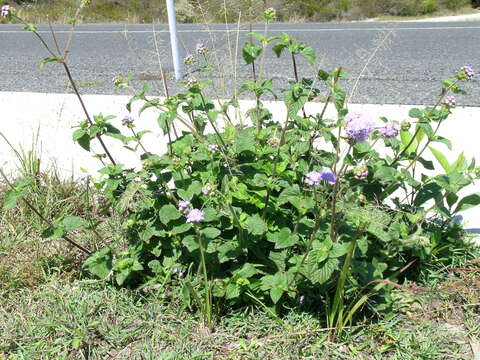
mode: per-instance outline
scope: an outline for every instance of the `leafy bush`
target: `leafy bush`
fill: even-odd
[[[470,6],[472,5],[472,1],[468,0],[442,0],[446,8],[452,10],[457,10],[461,8]]]
[[[450,259],[451,247],[462,244],[461,228],[452,220],[457,213],[480,203],[480,195],[475,194],[462,198],[456,194],[478,177],[478,169],[462,155],[450,164],[437,146],[451,147],[450,141],[438,135],[438,130],[455,106],[455,98],[448,93],[463,94],[460,83],[474,78],[473,68],[463,67],[452,79],[444,81],[442,95],[434,106],[410,111],[411,122],[398,123],[385,118],[373,119],[368,115],[349,111],[339,80],[348,76],[339,67],[328,72],[317,68],[314,49],[285,34],[269,38],[262,34],[252,33],[257,42],[244,44],[243,55],[246,64],[262,63],[269,44],[278,57],[286,53],[292,59],[294,79],[281,95],[286,109],[286,119],[277,119],[261,102],[267,94],[277,97],[272,80],[255,77],[238,90],[255,98],[255,105],[238,121],[239,106],[236,99],[215,102],[208,98],[206,89],[212,82],[197,80],[193,74],[213,72],[205,44],[197,44],[195,55],[184,59],[191,70],[183,92],[163,99],[147,97],[148,85],[134,95],[126,107],[131,112],[133,102],[143,102],[138,117],[147,109],[158,109],[158,125],[169,140],[166,154],[151,154],[142,144],[143,132],[135,132],[135,119],[129,116],[122,119],[126,134],[112,124],[113,116],[88,116],[75,131],[72,138],[88,152],[92,141],[99,141],[105,153],[100,156],[112,162],[100,171],[100,178],[92,182],[108,201],[110,211],[124,216],[124,235],[127,248],[106,247],[89,257],[84,266],[91,274],[123,286],[135,287],[155,283],[182,284],[186,303],[200,309],[206,324],[212,327],[214,315],[227,308],[255,304],[280,310],[291,304],[316,304],[326,311],[328,326],[340,328],[353,321],[357,311],[375,293],[377,310],[389,304],[389,292],[385,286],[406,278],[416,280],[419,274],[410,267]],[[132,151],[141,151],[142,168],[137,170],[123,166],[102,140],[106,135],[120,140]],[[52,222],[45,234],[67,239],[68,232],[87,226],[81,219],[66,217]],[[324,111],[308,114],[304,105],[319,95],[321,85],[329,89]],[[14,183],[6,198],[10,208],[21,198],[28,182]],[[301,57],[316,70],[316,79],[300,79],[296,63]],[[325,117],[325,110],[331,103],[338,115],[333,119]],[[129,88],[128,78],[115,78],[116,86]],[[64,58],[59,55],[41,62],[61,62],[68,68]],[[441,167],[424,157],[427,149]],[[274,20],[275,11],[265,12],[267,22]],[[40,36],[32,24],[26,28]]]
[[[357,4],[362,10],[362,11],[366,16],[371,17],[381,15],[404,16],[411,16],[427,14],[437,11],[439,7],[438,0],[423,0],[419,1],[415,0],[360,0]]]

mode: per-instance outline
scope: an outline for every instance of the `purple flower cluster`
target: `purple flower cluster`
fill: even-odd
[[[443,100],[443,103],[447,106],[451,107],[455,107],[456,105],[456,100],[455,96],[452,95],[448,95],[450,96],[446,96]]]
[[[459,72],[459,75],[462,79],[471,80],[475,77],[475,72],[471,66],[467,65],[466,65],[462,67]]]
[[[208,49],[204,43],[197,43],[196,46],[196,53],[199,55],[205,55],[208,51]]]
[[[88,182],[89,180],[92,176],[90,173],[83,173],[80,177],[80,181],[84,182]]]
[[[197,209],[193,209],[189,211],[188,210],[186,218],[187,217],[186,223],[194,223],[204,221],[204,212],[201,210]]]
[[[185,56],[183,60],[184,64],[188,66],[192,66],[197,62],[192,54],[189,54]]]
[[[134,119],[132,116],[128,115],[126,115],[122,120],[122,125],[129,127],[133,127]]]
[[[11,8],[9,4],[6,4],[1,7],[0,17],[4,17],[8,16],[9,13]]]
[[[181,212],[186,212],[191,204],[190,201],[186,200],[180,200],[178,204],[178,210]]]
[[[318,186],[323,179],[331,184],[335,184],[336,180],[336,176],[331,171],[327,170],[320,172],[314,171],[308,172],[305,178],[305,182],[307,185],[314,186]]]
[[[362,142],[367,140],[375,129],[375,123],[373,119],[366,114],[356,113],[349,113],[345,119],[346,123],[345,128],[347,134],[349,138],[357,142]]]
[[[394,123],[387,123],[382,127],[380,128],[379,132],[382,137],[387,138],[393,138],[397,136],[398,136],[399,131],[399,127],[398,124]]]

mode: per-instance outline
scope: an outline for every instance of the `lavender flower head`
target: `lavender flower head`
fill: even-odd
[[[204,43],[197,43],[196,46],[196,53],[199,55],[205,55],[208,51],[208,49]]]
[[[10,12],[11,6],[8,4],[6,4],[1,7],[0,17],[4,17],[8,16],[9,12]]]
[[[375,123],[373,119],[369,116],[364,114],[358,113],[350,113],[345,117],[346,122],[345,129],[348,137],[358,142],[362,142],[367,140],[371,134],[375,129]]]
[[[204,221],[204,212],[198,209],[193,209],[187,212],[187,218],[186,222],[189,223],[194,223]]]
[[[83,173],[80,177],[80,181],[84,182],[88,182],[89,180],[92,176],[90,173]]]
[[[398,136],[399,131],[399,127],[398,124],[394,123],[387,123],[382,127],[381,127],[379,131],[381,136],[385,138],[393,138],[397,136]]]
[[[217,152],[219,150],[219,146],[215,144],[212,144],[208,145],[208,150],[211,152]]]
[[[447,106],[451,107],[455,107],[456,105],[456,100],[455,96],[452,95],[448,95],[450,96],[446,96],[443,100],[443,103]]]
[[[467,65],[464,65],[459,71],[456,77],[462,80],[472,80],[475,76],[475,72],[471,66]]]
[[[307,173],[306,177],[305,178],[305,182],[307,185],[314,186],[318,186],[322,180],[325,180],[331,184],[333,184],[336,182],[336,178],[334,174],[330,171],[326,170],[321,172],[314,171]]]
[[[192,54],[189,54],[185,56],[183,60],[184,64],[188,66],[192,66],[197,62]]]
[[[180,200],[178,204],[178,210],[182,212],[184,212],[188,209],[190,205],[190,201],[186,200]]]
[[[122,125],[129,127],[133,127],[134,122],[134,118],[132,116],[128,115],[126,115],[122,120]]]
[[[194,87],[197,87],[198,85],[199,84],[197,79],[193,78],[189,78],[185,84],[185,87],[188,89],[190,89]]]
[[[328,170],[325,170],[321,172],[321,176],[322,180],[324,180],[331,184],[335,184],[336,182],[336,177],[334,173],[332,171]]]

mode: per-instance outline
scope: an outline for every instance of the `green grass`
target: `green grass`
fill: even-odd
[[[231,314],[220,319],[215,332],[211,335],[202,329],[198,320],[193,314],[183,310],[177,300],[168,298],[161,288],[146,295],[141,292],[111,287],[95,281],[65,279],[54,274],[38,287],[0,292],[0,356],[9,359],[62,359],[79,358],[102,359],[107,358],[130,359],[368,359],[414,360],[425,359],[472,359],[470,341],[478,339],[480,318],[478,306],[453,306],[464,305],[453,295],[430,295],[418,296],[408,309],[378,323],[347,330],[342,337],[332,340],[321,327],[321,320],[310,314],[292,310],[280,324],[258,310]],[[478,287],[475,294],[478,300]]]
[[[480,338],[480,276],[478,272],[457,272],[433,268],[425,277],[424,284],[415,285],[430,288],[435,292],[417,293],[395,289],[395,308],[384,319],[361,322],[335,339],[324,327],[325,319],[301,307],[290,309],[279,321],[260,308],[251,308],[240,311],[232,311],[217,319],[215,330],[212,334],[204,328],[198,315],[183,305],[180,287],[154,286],[140,290],[120,288],[84,277],[80,268],[85,257],[61,241],[44,239],[40,235],[45,226],[26,207],[21,207],[7,212],[0,210],[0,345],[0,359],[305,359],[411,360],[434,359],[473,359],[472,345]],[[20,172],[25,176],[33,173],[37,179],[34,190],[27,196],[46,216],[73,215],[84,216],[93,209],[85,197],[86,186],[71,179],[61,179],[53,172],[41,173],[34,154],[24,157]],[[104,246],[121,234],[121,224],[112,218],[99,230],[102,240],[88,233],[73,234],[75,240],[92,249]],[[469,258],[480,258],[480,249],[476,248],[470,254],[458,253],[452,263],[463,267]],[[0,201],[4,194],[0,188]]]

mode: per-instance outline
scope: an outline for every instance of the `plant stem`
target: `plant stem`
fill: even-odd
[[[132,127],[130,127],[130,129],[132,133],[137,141],[138,145],[141,147],[144,152],[148,154],[149,153],[145,148],[142,143],[140,138],[139,138],[137,133],[136,133]],[[170,141],[171,143],[171,138]]]
[[[256,82],[257,78],[256,74],[255,61],[254,59],[252,62],[252,69],[253,81]],[[249,27],[249,32],[252,33],[252,25],[250,22]],[[253,41],[251,35],[249,41],[251,45],[253,45]]]
[[[287,117],[285,121],[285,124],[282,130],[281,137],[278,147],[276,155],[274,160],[274,164],[272,172],[271,179],[274,180],[277,174],[276,173],[277,169],[278,161],[280,154],[281,146],[284,144],[285,140],[285,136],[289,121],[289,118],[287,114]],[[273,187],[269,186],[267,192],[266,198],[265,199],[264,208],[262,216],[262,219],[265,220],[267,212],[269,201],[271,194],[272,188]]]
[[[205,290],[205,300],[203,312],[204,321],[210,330],[212,326],[212,311],[210,283],[209,283],[207,270],[206,266],[205,251],[204,245],[202,240],[203,236],[196,226],[196,231],[197,233],[200,253],[200,257],[201,265],[203,273],[203,277]]]
[[[94,125],[94,124],[87,110],[84,102],[80,94],[76,85],[75,81],[74,81],[69,68],[66,62],[63,61],[61,62],[64,67],[66,73],[70,83],[80,103],[86,117],[90,125]],[[117,165],[114,159],[109,151],[102,138],[101,135],[97,134],[96,136],[110,161],[113,165]]]

